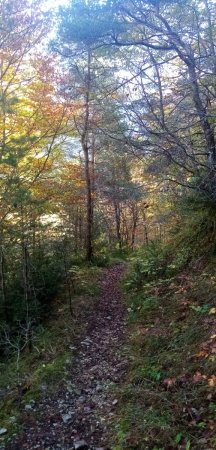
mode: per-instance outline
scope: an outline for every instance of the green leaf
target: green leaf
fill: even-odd
[[[207,424],[205,422],[201,422],[197,424],[197,427],[203,429],[201,428],[205,428]]]
[[[186,448],[185,446],[186,450],[190,450],[190,448],[191,444],[189,440],[188,440],[186,444]]]
[[[183,435],[182,433],[178,433],[175,438],[175,441],[177,444],[180,443],[181,439],[182,441]]]

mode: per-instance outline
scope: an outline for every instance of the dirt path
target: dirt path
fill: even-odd
[[[58,392],[53,398],[45,398],[33,407],[33,412],[28,413],[22,434],[17,437],[16,442],[6,446],[6,450],[36,449],[41,450],[108,450],[108,435],[109,423],[118,404],[110,388],[113,383],[118,384],[124,374],[127,363],[125,359],[121,354],[121,349],[125,338],[126,328],[124,317],[124,308],[121,294],[118,288],[118,282],[122,276],[123,267],[119,265],[106,270],[102,283],[101,295],[95,312],[89,322],[88,331],[84,339],[80,342],[76,352],[75,359],[71,373],[71,383],[64,391]]]

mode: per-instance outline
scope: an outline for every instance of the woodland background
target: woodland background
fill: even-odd
[[[145,277],[160,276],[166,263],[172,273],[186,267],[205,268],[208,261],[214,266],[216,235],[216,146],[215,140],[216,106],[216,13],[214,0],[127,0],[109,0],[105,2],[76,0],[56,10],[48,9],[46,2],[38,0],[1,0],[0,5],[0,198],[0,344],[2,363],[15,352],[19,356],[24,349],[32,350],[35,335],[49,315],[53,299],[64,283],[67,290],[71,314],[73,310],[74,281],[81,267],[104,266],[115,258],[124,257],[135,251],[132,280],[128,281],[129,288],[140,288]],[[78,284],[83,285],[81,275]]]

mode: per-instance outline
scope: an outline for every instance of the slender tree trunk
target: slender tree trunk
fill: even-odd
[[[6,323],[8,323],[10,319],[9,312],[6,295],[6,291],[5,272],[5,259],[3,246],[1,246],[1,262],[0,266],[1,280],[1,291],[2,295],[3,311]]]
[[[122,212],[122,219],[121,221],[122,225],[121,240],[122,244],[126,245],[127,247],[129,243],[129,232],[127,222],[127,217]]]
[[[78,231],[79,219],[79,215],[78,217],[79,211],[77,206],[76,209],[75,213],[74,230],[74,251],[77,256],[78,248]]]
[[[26,318],[27,336],[26,343],[28,347],[29,352],[33,351],[32,350],[32,333],[29,306],[30,308],[30,299],[29,278],[29,269],[28,254],[27,245],[24,239],[23,240],[22,245],[22,249],[23,269],[23,282],[24,298],[26,310]]]
[[[32,331],[31,327],[30,308],[30,299],[31,295],[30,293],[29,264],[29,258],[27,246],[27,243],[25,239],[25,222],[23,205],[21,205],[21,232],[22,254],[22,262],[23,284],[23,289],[24,299],[26,311],[26,344],[30,353],[32,350]]]
[[[91,262],[93,255],[92,237],[93,221],[93,206],[92,195],[91,184],[90,169],[90,165],[88,148],[86,147],[87,148],[83,148],[85,159],[85,177],[86,181],[87,197],[87,217],[86,238],[86,259]]]
[[[92,189],[92,193],[94,197],[95,189],[96,189],[95,184],[95,165],[96,151],[95,136],[92,136],[91,154],[91,175]]]
[[[36,247],[36,218],[33,212],[32,213],[32,241],[33,253],[35,253]]]
[[[79,239],[79,245],[80,243],[83,247],[83,229],[82,212],[80,208],[79,213],[78,223]]]
[[[88,51],[87,70],[86,79],[86,83],[85,90],[86,88],[85,99],[85,113],[84,124],[83,129],[81,135],[81,143],[84,156],[85,175],[86,187],[86,206],[87,210],[86,241],[86,257],[87,261],[91,261],[93,257],[93,201],[92,194],[91,171],[91,167],[90,158],[89,151],[90,153],[89,145],[90,123],[90,100],[91,78],[91,51],[89,47]]]
[[[119,245],[120,250],[122,247],[121,230],[120,231],[121,225],[121,221],[120,208],[118,203],[115,199],[114,203],[115,219],[116,225],[116,229],[117,241]]]
[[[148,231],[148,230],[146,222],[146,215],[145,211],[143,211],[142,216],[143,216],[144,226],[144,242],[147,246],[149,242]]]
[[[136,205],[132,207],[132,218],[133,222],[132,225],[131,242],[131,247],[133,251],[134,247],[136,232],[137,224],[138,220],[138,216],[137,205]]]
[[[72,299],[72,287],[70,274],[68,269],[68,265],[66,253],[66,248],[65,251],[63,253],[63,260],[64,264],[65,278],[68,294],[69,304],[69,308],[71,316],[73,317]]]

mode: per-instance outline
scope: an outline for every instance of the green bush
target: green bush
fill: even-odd
[[[165,249],[160,243],[156,242],[151,242],[148,246],[142,247],[132,259],[131,257],[130,272],[125,285],[126,290],[139,290],[142,286],[145,281],[145,283],[163,275],[165,272],[165,267],[164,263],[165,259]]]
[[[189,262],[194,258],[208,254],[209,257],[216,252],[216,206],[214,202],[201,193],[193,193],[182,199],[178,204],[176,212],[179,218],[176,225],[173,229],[170,245],[170,250],[173,256],[173,261],[175,261],[177,268],[184,264]]]

